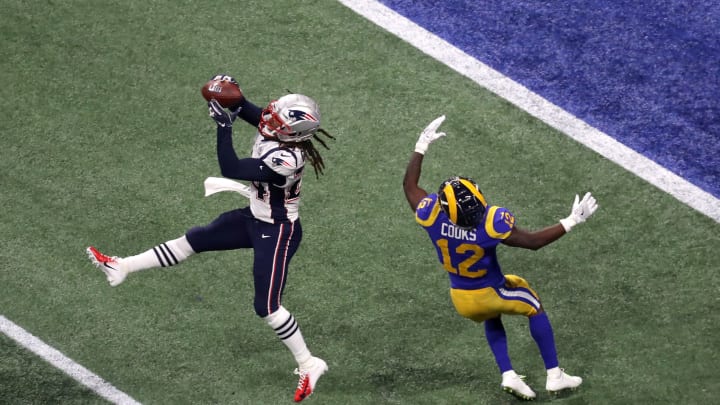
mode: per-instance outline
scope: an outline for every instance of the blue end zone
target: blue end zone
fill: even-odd
[[[691,3],[675,0],[661,2],[601,1],[586,0],[545,2],[478,2],[474,0],[380,0],[386,5],[581,119],[714,195],[720,198],[720,29],[720,3],[703,0]]]

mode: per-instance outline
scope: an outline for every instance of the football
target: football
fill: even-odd
[[[205,100],[209,101],[213,99],[217,100],[221,106],[228,108],[239,104],[243,98],[243,93],[236,81],[231,76],[217,75],[210,80],[202,87],[201,92]]]

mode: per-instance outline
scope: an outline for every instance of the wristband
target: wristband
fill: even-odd
[[[570,232],[571,229],[577,224],[575,220],[574,220],[570,217],[562,219],[558,222],[564,227],[566,233]]]
[[[417,142],[415,146],[415,150],[414,151],[423,155],[425,154],[428,148],[429,144],[427,143],[421,142]]]

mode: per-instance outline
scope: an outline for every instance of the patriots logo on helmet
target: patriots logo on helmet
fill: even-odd
[[[288,111],[288,116],[295,119],[296,120],[306,120],[318,122],[318,119],[311,115],[311,114],[301,110],[292,110],[292,109]]]
[[[277,157],[273,157],[272,160],[273,165],[278,166],[284,166],[292,168],[293,167],[292,163],[289,162],[281,158]]]
[[[315,101],[309,97],[299,94],[288,94],[272,102],[263,110],[258,128],[259,132],[267,138],[277,140],[281,142],[302,142],[314,136],[319,129],[321,117],[320,112]]]

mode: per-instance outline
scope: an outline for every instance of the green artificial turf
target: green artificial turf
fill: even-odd
[[[296,383],[293,357],[252,309],[251,251],[198,254],[180,266],[132,274],[123,285],[112,289],[84,255],[85,246],[94,245],[105,253],[122,256],[138,253],[214,219],[220,212],[247,204],[239,195],[203,196],[202,180],[218,175],[213,124],[199,91],[203,83],[218,72],[234,75],[249,99],[260,106],[290,90],[310,95],[320,103],[324,128],[337,138],[321,151],[327,167],[324,177],[305,176],[301,214],[305,238],[292,263],[283,304],[294,314],[313,353],[324,358],[330,367],[308,404],[492,404],[517,402],[499,389],[500,379],[481,326],[457,317],[449,300],[447,279],[425,234],[415,223],[402,191],[402,175],[419,132],[438,115],[448,115],[442,129],[449,135],[430,146],[420,184],[430,192],[452,174],[473,177],[492,203],[509,208],[517,217],[517,225],[535,230],[568,215],[575,193],[593,192],[601,207],[593,218],[553,245],[537,252],[499,247],[504,272],[524,276],[538,292],[554,326],[561,366],[585,379],[580,390],[561,399],[571,404],[707,404],[719,397],[717,337],[720,333],[718,290],[719,225],[473,83],[333,1],[223,2],[216,1],[32,2],[4,0],[0,22],[0,83],[0,184],[0,313],[140,402],[148,404],[290,404]],[[103,403],[99,397],[1,335],[0,395],[11,403]],[[545,402],[543,364],[523,318],[506,318],[513,364]],[[236,124],[235,146],[240,156],[248,156],[254,129]]]

